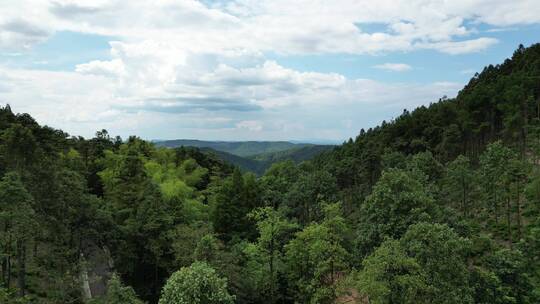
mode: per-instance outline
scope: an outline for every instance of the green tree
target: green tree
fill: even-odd
[[[290,238],[291,234],[298,227],[285,218],[282,213],[270,207],[265,207],[253,211],[249,216],[255,220],[259,235],[256,242],[251,244],[246,247],[245,251],[249,258],[248,264],[250,271],[254,276],[261,296],[269,303],[274,303],[281,297],[278,293],[279,285],[278,279],[285,271],[285,266],[283,262],[283,248]]]
[[[404,236],[399,241],[388,239],[368,257],[363,262],[363,268],[358,275],[358,289],[368,297],[370,302],[379,304],[392,303],[472,303],[472,290],[469,286],[469,273],[467,267],[467,259],[469,243],[467,239],[459,237],[452,229],[445,225],[437,224],[419,223],[411,226]]]
[[[316,170],[312,172],[307,172],[299,176],[295,183],[292,184],[286,198],[287,204],[292,216],[296,217],[301,225],[306,225],[313,221],[319,221],[323,216],[323,203],[327,201],[331,201],[335,198],[334,196],[337,191],[336,180],[330,173],[320,170]]]
[[[107,290],[106,295],[104,299],[104,304],[128,304],[126,303],[135,304],[144,304],[137,296],[134,290],[129,286],[124,286],[121,281],[117,274],[113,274],[109,280],[107,286]]]
[[[441,178],[444,172],[442,164],[435,158],[431,152],[428,151],[415,154],[407,161],[406,159],[404,164],[409,171],[415,175],[416,175],[419,180],[424,179],[427,185],[433,184]]]
[[[451,201],[449,202],[457,205],[457,209],[460,210],[464,217],[470,217],[474,212],[475,207],[474,202],[477,180],[475,175],[475,171],[471,168],[470,160],[466,157],[461,155],[448,164],[445,179],[445,190],[446,198]]]
[[[511,197],[514,203],[513,206],[510,206],[507,199],[507,222],[510,240],[512,240],[511,233],[511,221],[509,218],[510,212],[515,213],[515,217],[517,228],[517,240],[521,239],[523,232],[523,193],[528,181],[528,176],[530,172],[530,165],[525,161],[521,159],[512,159],[509,164],[508,173],[508,177],[510,185],[510,192],[508,196]]]
[[[18,174],[13,172],[5,175],[0,182],[0,223],[2,231],[0,233],[2,245],[2,281],[4,286],[10,287],[13,269],[13,263],[16,259],[16,272],[18,293],[21,298],[26,295],[27,255],[27,249],[37,230],[37,224],[34,211],[32,207],[33,203],[33,199],[22,183]]]
[[[296,234],[294,239],[285,246],[285,256],[289,280],[292,286],[296,300],[305,303],[333,303],[337,297],[337,286],[339,279],[347,269],[349,252],[344,248],[344,238],[346,228],[345,221],[341,215],[341,205],[337,203],[324,206],[324,220],[320,223],[312,223]]]
[[[193,225],[181,224],[175,226],[174,230],[169,232],[169,239],[171,243],[171,247],[174,258],[174,263],[175,269],[190,265],[197,260],[205,261],[205,256],[209,256],[214,254],[213,250],[209,252],[205,251],[211,249],[216,244],[207,244],[204,240],[212,241],[213,237],[208,223],[204,223],[191,224]]]
[[[524,240],[521,244],[521,250],[524,255],[524,265],[526,269],[526,272],[531,281],[531,285],[534,286],[531,297],[537,301],[540,301],[540,256],[536,253],[540,252],[540,217],[537,217],[536,221],[528,226],[524,239]]]
[[[369,303],[377,304],[394,303],[427,303],[429,298],[430,290],[426,275],[418,262],[413,258],[408,256],[400,242],[392,239],[388,239],[369,256],[362,261],[363,269],[358,275],[358,290],[363,294],[367,295],[369,299]]]
[[[499,141],[497,141],[487,146],[486,150],[480,157],[481,183],[486,195],[488,202],[488,207],[495,218],[495,224],[498,224],[501,217],[501,212],[504,201],[510,202],[509,194],[510,181],[507,177],[507,171],[509,167],[511,159],[515,158],[514,152]]]
[[[220,246],[219,240],[211,234],[206,234],[200,239],[195,248],[194,254],[195,260],[205,262],[210,264],[215,261],[218,257]]]
[[[227,290],[227,280],[219,277],[213,268],[203,262],[195,262],[189,267],[185,267],[172,274],[163,288],[159,304],[234,304],[234,297],[229,294]]]
[[[366,199],[362,207],[360,221],[357,233],[358,252],[360,259],[382,243],[385,237],[400,238],[407,230],[409,226],[417,222],[428,220],[435,216],[435,207],[433,198],[426,190],[424,185],[414,174],[404,170],[396,169],[389,169],[384,171],[380,179],[374,187],[372,192]]]
[[[497,276],[500,283],[501,292],[504,296],[505,303],[534,303],[535,298],[533,285],[529,276],[531,269],[527,269],[528,266],[526,258],[522,252],[518,250],[513,250],[504,248],[495,251],[483,258],[483,263],[487,269]]]
[[[297,180],[301,170],[295,165],[293,161],[285,161],[283,162],[275,163],[269,168],[261,178],[261,186],[263,191],[262,200],[265,204],[273,207],[278,208],[286,203],[286,195],[290,189],[290,186]]]
[[[37,142],[32,130],[20,124],[13,124],[12,126],[2,132],[0,139],[2,141],[1,150],[6,163],[6,167],[16,171],[21,175],[23,170],[27,170],[32,163],[36,160],[38,147]]]
[[[172,253],[174,243],[171,239],[174,234],[176,225],[188,220],[188,215],[192,212],[185,212],[192,197],[192,189],[178,176],[184,176],[177,171],[185,172],[173,163],[167,163],[175,160],[173,154],[167,159],[158,154],[156,159],[152,159],[155,150],[145,142],[136,138],[131,138],[126,144],[122,144],[117,152],[106,151],[103,161],[105,169],[99,174],[103,181],[106,204],[102,207],[113,219],[115,229],[107,243],[111,251],[116,269],[129,285],[133,287],[143,299],[157,301],[161,287],[169,273],[169,269],[175,265],[175,257]],[[139,274],[146,273],[145,277]]]
[[[418,223],[410,227],[406,234],[402,237],[400,241],[408,255],[416,260],[421,266],[433,291],[432,298],[427,302],[432,303],[472,303],[472,291],[469,285],[468,260],[470,241],[457,235],[451,228],[443,224]]]
[[[232,176],[225,181],[216,194],[215,203],[212,212],[211,217],[214,229],[223,240],[228,241],[235,237],[249,237],[255,234],[253,223],[247,217],[248,213],[256,207],[260,205],[260,193],[257,182],[252,174],[246,174],[244,177],[237,167]]]

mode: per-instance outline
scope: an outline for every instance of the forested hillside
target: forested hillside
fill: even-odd
[[[296,163],[299,163],[311,159],[322,152],[330,150],[335,146],[329,145],[320,145],[300,143],[294,143],[282,141],[254,141],[232,142],[209,141],[189,140],[169,140],[165,141],[155,141],[156,147],[167,147],[171,148],[192,147],[198,148],[202,151],[207,153],[240,168],[244,172],[252,172],[259,176],[263,174],[271,165],[277,162],[291,160]]]
[[[270,163],[260,161],[247,157],[243,157],[210,148],[200,148],[200,151],[204,152],[209,155],[213,155],[218,158],[230,164],[238,167],[244,172],[252,172],[258,175],[262,175],[265,171],[270,165]]]
[[[176,148],[184,146],[185,147],[210,148],[214,150],[226,152],[235,155],[243,157],[251,156],[264,153],[270,153],[288,150],[294,148],[298,148],[308,146],[311,144],[297,144],[285,141],[240,141],[236,142],[222,141],[207,141],[195,140],[179,139],[177,140],[172,140],[156,141],[155,144],[160,147],[165,147]]]
[[[244,172],[251,172],[259,176],[263,175],[274,163],[286,161],[292,161],[297,164],[311,159],[323,152],[328,151],[334,148],[334,146],[326,145],[304,145],[286,150],[274,152],[267,152],[250,156],[243,157],[222,151],[211,149],[213,148],[200,148],[200,150],[240,168]]]
[[[270,164],[281,161],[291,160],[297,163],[307,160],[309,160],[321,153],[327,151],[332,150],[334,146],[330,145],[307,145],[305,146],[295,147],[287,150],[274,152],[267,152],[255,155],[248,157],[254,160]]]
[[[527,48],[519,47],[511,58],[499,65],[489,66],[471,80],[455,99],[444,98],[428,106],[405,112],[396,119],[365,131],[341,146],[316,156],[313,160],[299,164],[289,161],[275,163],[261,176],[242,172],[217,158],[194,148],[162,148],[136,137],[112,138],[104,129],[91,139],[72,137],[61,131],[38,125],[29,114],[13,114],[8,105],[0,109],[0,213],[1,303],[157,303],[161,304],[274,303],[540,303],[540,71],[540,44]]]

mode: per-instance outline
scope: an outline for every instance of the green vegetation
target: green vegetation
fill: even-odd
[[[294,161],[295,163],[299,163],[303,161],[311,159],[317,155],[323,152],[331,150],[334,146],[324,145],[301,145],[298,147],[294,147],[290,149],[282,151],[272,152],[266,152],[250,156],[248,157],[251,159],[270,164],[283,161],[290,160]]]
[[[296,144],[285,141],[242,141],[236,142],[208,141],[181,139],[173,140],[157,141],[155,146],[172,148],[185,147],[194,147],[236,166],[246,172],[252,172],[260,176],[274,164],[278,162],[289,160],[299,163],[311,159],[321,153],[331,150],[334,146],[326,145],[300,144]]]
[[[180,139],[176,140],[155,141],[158,147],[165,147],[176,148],[184,146],[185,147],[210,148],[214,150],[220,151],[235,155],[242,157],[247,157],[264,153],[271,153],[289,150],[313,145],[307,144],[296,144],[285,141],[241,141],[237,142],[219,141],[207,141],[193,140]]]
[[[97,304],[101,303],[108,304],[123,304],[125,303],[140,304],[144,303],[139,299],[138,299],[133,288],[124,286],[120,281],[119,277],[115,274],[113,274],[107,285],[107,291],[106,295],[104,299],[92,301],[93,304]]]
[[[185,267],[172,274],[163,288],[162,296],[159,301],[159,304],[230,304],[234,303],[234,297],[228,294],[226,280],[219,278],[214,269],[202,262],[195,262],[189,267]]]
[[[287,142],[216,142],[185,140],[171,140],[171,141],[156,142],[156,146],[171,147],[182,147],[191,148],[195,147],[208,154],[240,168],[245,172],[252,172],[260,176],[264,174],[266,170],[270,168],[272,164],[284,161],[291,160],[297,163],[309,160],[322,153],[330,150],[335,146],[325,145],[299,144],[295,144]]]
[[[500,65],[486,67],[453,99],[442,98],[439,102],[415,110],[360,134],[342,145],[300,163],[285,150],[252,157],[251,162],[276,162],[258,176],[230,165],[214,154],[188,147],[162,148],[136,137],[112,139],[104,129],[91,139],[72,137],[61,131],[39,125],[27,114],[13,114],[9,106],[0,108],[0,303],[241,303],[339,303],[343,298],[352,303],[540,303],[540,45],[517,49],[512,58]],[[294,153],[309,155],[314,147],[300,147]]]
[[[213,156],[226,162],[239,168],[245,172],[252,172],[260,176],[260,175],[264,174],[265,171],[272,163],[255,160],[247,157],[243,157],[232,154],[226,152],[210,149],[212,148],[200,148],[200,152],[201,151],[209,155]]]

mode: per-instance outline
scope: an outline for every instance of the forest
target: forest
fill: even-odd
[[[102,130],[89,140],[46,126],[41,126],[28,114],[15,114],[7,104],[0,109],[0,303],[182,304],[313,303],[490,303],[511,304],[540,303],[540,44],[517,48],[512,57],[475,75],[455,98],[447,98],[403,113],[393,120],[361,132],[343,144],[298,164],[292,161],[276,162],[260,176],[247,172],[197,148],[162,148],[138,137],[120,138]]]
[[[275,163],[290,160],[299,163],[313,158],[317,155],[325,151],[331,150],[334,146],[332,145],[314,144],[298,143],[279,141],[238,141],[234,142],[220,141],[179,140],[168,140],[166,141],[154,141],[156,147],[167,147],[171,148],[188,147],[196,147],[207,154],[214,154],[217,158],[229,163],[240,168],[243,172],[252,172],[260,176]]]

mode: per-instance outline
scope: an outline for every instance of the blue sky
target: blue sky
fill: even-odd
[[[15,111],[31,113],[40,123],[63,129],[71,134],[89,137],[102,128],[124,137],[134,134],[149,139],[195,138],[213,140],[327,140],[340,141],[356,136],[361,128],[368,128],[399,115],[403,109],[430,103],[445,95],[453,97],[470,77],[487,65],[499,63],[510,56],[519,44],[529,45],[538,41],[540,30],[540,4],[536,1],[457,1],[450,3],[438,1],[312,1],[292,3],[285,1],[146,1],[25,1],[0,5],[0,104],[9,103]]]

